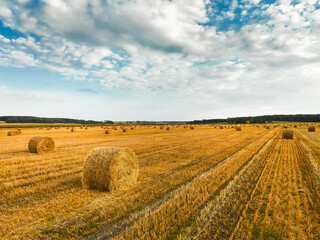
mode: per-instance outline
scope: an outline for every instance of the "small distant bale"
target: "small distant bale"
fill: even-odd
[[[134,127],[129,128],[132,130],[134,130]]]
[[[52,128],[47,127],[49,128],[46,128],[46,130],[50,130]]]
[[[316,130],[315,126],[313,125],[309,126],[308,127],[308,132],[315,132]]]
[[[75,132],[75,129],[73,128],[71,128],[71,132]]]
[[[39,136],[35,136],[31,138],[28,145],[29,151],[32,153],[44,153],[49,152],[54,150],[55,146],[55,144],[52,138],[48,137]]]
[[[21,129],[20,131],[18,130],[14,131],[8,131],[7,136],[11,136],[20,135],[21,133]]]
[[[265,126],[265,128],[269,130],[270,128],[270,126]]]
[[[297,128],[297,125],[294,125],[294,128]]]
[[[170,129],[169,125],[167,128],[166,126],[166,130],[170,130]]]
[[[222,126],[220,126],[220,129],[224,129],[224,127]]]
[[[97,189],[107,191],[125,189],[136,184],[138,175],[139,169],[138,161],[133,151],[128,148],[99,147],[98,147],[93,150],[87,157],[83,165],[83,171],[82,182],[83,186],[87,189]]]
[[[110,133],[109,130],[105,130],[105,134],[109,134]]]
[[[237,125],[236,127],[236,131],[241,131],[242,129],[240,125]]]
[[[85,130],[89,129],[87,128],[86,126]]]
[[[161,125],[160,129],[162,130],[163,128]]]
[[[288,128],[288,126],[286,125],[284,125],[283,128]]]
[[[285,139],[293,139],[293,130],[291,129],[284,129],[282,132],[282,138]]]
[[[117,130],[117,127],[113,127],[113,130]]]
[[[124,128],[123,127],[122,132],[126,132],[127,130],[128,129]]]
[[[193,130],[194,130],[194,126],[190,126],[190,129]]]

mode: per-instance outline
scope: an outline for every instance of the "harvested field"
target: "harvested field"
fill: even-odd
[[[281,139],[282,127],[272,128],[268,130],[262,127],[246,126],[240,131],[236,131],[232,127],[221,130],[213,126],[196,126],[191,132],[189,128],[170,126],[170,131],[164,131],[159,128],[144,126],[138,127],[133,131],[113,131],[108,134],[100,127],[84,129],[79,128],[72,134],[65,128],[47,130],[36,128],[24,129],[21,134],[12,138],[7,136],[6,131],[0,131],[0,138],[3,146],[0,150],[0,213],[0,239],[66,239],[84,237],[90,239],[265,239],[267,235],[277,239],[317,239],[320,232],[320,136],[319,131],[309,133],[307,127],[295,128],[293,139]],[[139,163],[138,183],[128,189],[110,192],[86,189],[81,185],[82,167],[87,155],[96,147],[128,147],[135,153]],[[45,153],[40,155],[29,153],[27,144],[30,138],[36,135],[45,135],[53,139],[56,146],[54,152]]]

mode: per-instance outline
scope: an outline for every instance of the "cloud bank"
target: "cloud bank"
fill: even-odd
[[[276,112],[288,108],[290,102],[299,106],[300,101],[307,101],[310,97],[315,96],[320,87],[318,77],[320,73],[320,18],[319,0],[288,1],[237,0],[219,1],[157,0],[153,1],[143,0],[80,0],[38,0],[0,1],[0,20],[7,33],[0,33],[0,66],[29,67],[57,72],[68,78],[76,80],[97,81],[106,89],[125,89],[140,94],[155,92],[164,92],[185,99],[183,104],[193,104],[207,113],[202,117],[210,117],[210,114],[221,114],[223,109],[232,111],[232,106],[248,106],[248,108],[239,108],[249,113],[252,108],[261,108],[256,114],[263,114],[265,110]],[[300,112],[307,109],[302,106],[292,110]],[[271,108],[278,103],[277,107]]]

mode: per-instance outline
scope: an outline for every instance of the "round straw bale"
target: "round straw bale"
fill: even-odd
[[[190,129],[193,130],[194,128],[194,126],[190,126]]]
[[[166,126],[166,130],[170,130],[170,129],[169,125],[167,128]]]
[[[162,125],[160,128],[161,129],[163,129]]]
[[[113,190],[124,189],[133,185],[136,184],[138,175],[139,169],[138,161],[133,151],[127,148],[100,147],[96,148],[87,156],[83,166],[83,171],[82,182],[84,187],[88,189],[93,189],[106,190],[108,191]]]
[[[266,129],[270,129],[270,126],[266,125],[268,126],[265,126]]]
[[[294,128],[297,128],[297,125],[294,125]]]
[[[128,129],[124,128],[123,127],[122,132],[126,132],[127,130]]]
[[[293,139],[293,130],[291,129],[284,129],[282,132],[282,138],[285,139]]]
[[[308,126],[308,132],[315,132],[316,129],[314,125],[310,125],[312,126]]]
[[[283,128],[288,128],[288,126],[286,125],[284,125]]]
[[[105,129],[105,134],[109,134],[110,133],[108,129],[106,131]]]
[[[8,131],[7,136],[14,136],[18,134],[18,132],[16,131]]]
[[[220,129],[223,129],[223,126],[220,126]]]
[[[242,129],[240,125],[237,125],[236,128],[237,131],[241,131]]]
[[[55,147],[55,144],[52,138],[48,137],[39,136],[35,136],[31,138],[28,145],[29,151],[32,153],[43,153],[52,151]]]

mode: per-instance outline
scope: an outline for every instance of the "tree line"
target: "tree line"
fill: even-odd
[[[65,123],[84,124],[113,124],[113,122],[108,120],[109,121],[104,121],[84,120],[75,119],[63,118],[45,118],[41,117],[25,116],[1,116],[0,119],[0,121],[4,121],[7,123]]]
[[[249,117],[238,117],[222,119],[210,119],[196,120],[189,122],[186,123],[191,124],[199,124],[218,123],[224,123],[224,122],[229,124],[248,123],[265,123],[277,121],[292,122],[320,122],[320,114],[296,114],[294,115],[268,115]]]

